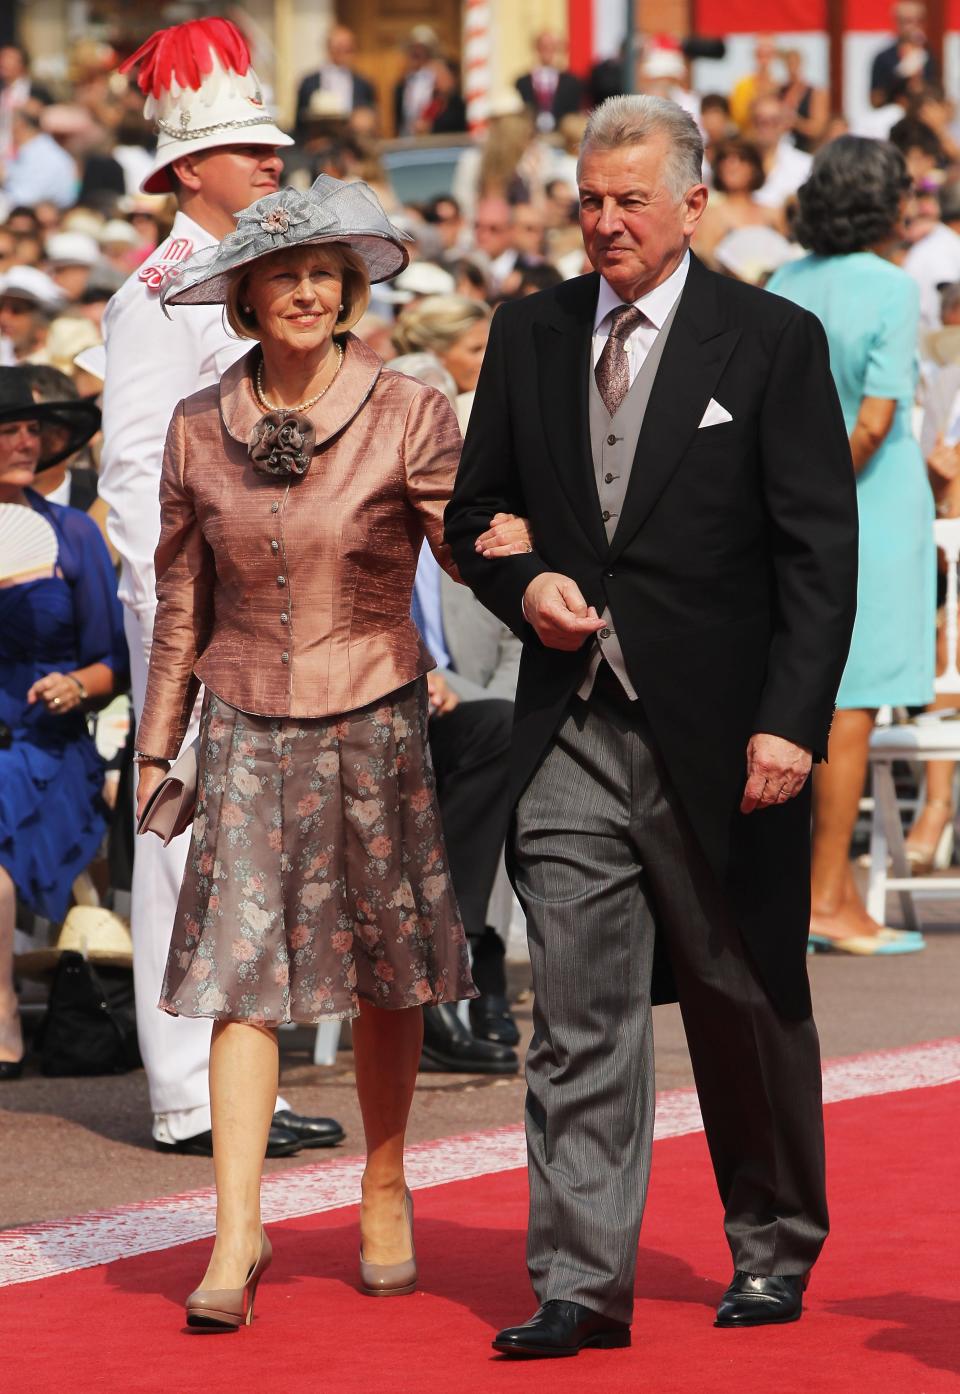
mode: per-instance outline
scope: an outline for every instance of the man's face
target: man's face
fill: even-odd
[[[0,48],[0,82],[7,84],[15,81],[24,75],[24,68],[20,52],[14,47],[5,45]]]
[[[668,138],[659,132],[643,143],[607,150],[586,148],[581,156],[579,178],[581,232],[589,261],[625,301],[633,300],[665,279],[678,264],[707,203],[707,190],[697,183],[679,199],[668,189],[665,176],[669,152]]]
[[[274,147],[249,145],[232,145],[201,152],[195,158],[195,170],[200,180],[202,193],[206,201],[230,218],[235,214],[260,198],[278,190],[282,163]]]
[[[509,206],[502,200],[481,200],[477,207],[474,225],[475,240],[477,247],[492,259],[497,258],[511,246],[511,218]]]
[[[51,277],[71,302],[77,301],[85,290],[91,274],[91,267],[81,264],[59,264],[50,268],[49,273]]]
[[[920,43],[924,42],[925,6],[907,0],[895,6],[893,11],[894,23],[898,38],[905,42]]]
[[[784,113],[780,102],[776,99],[765,98],[756,102],[752,115],[751,128],[753,142],[764,154],[772,151],[779,143],[785,131]]]
[[[435,225],[438,231],[441,242],[445,250],[449,250],[455,246],[462,230],[463,219],[454,203],[440,200],[437,204],[435,210]]]
[[[0,335],[9,341],[17,359],[25,357],[34,351],[45,338],[45,317],[38,311],[35,302],[12,295],[1,295],[0,300]]]
[[[351,66],[356,56],[356,46],[352,32],[344,28],[335,28],[330,34],[328,41],[328,49],[329,61],[335,65],[346,67]]]
[[[549,67],[555,66],[559,48],[558,41],[552,33],[541,33],[534,42],[539,65]]]
[[[544,217],[533,205],[519,205],[514,210],[512,229],[512,244],[519,253],[539,257],[543,252],[544,228]]]

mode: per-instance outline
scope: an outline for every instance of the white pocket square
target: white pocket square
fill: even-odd
[[[698,429],[717,425],[732,421],[732,414],[711,397]]]

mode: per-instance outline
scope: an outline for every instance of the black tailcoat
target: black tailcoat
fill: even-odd
[[[462,576],[484,603],[525,641],[515,711],[511,790],[516,800],[543,756],[587,665],[588,646],[572,654],[544,647],[520,611],[525,587],[540,572],[557,571],[575,579],[589,604],[610,609],[627,664],[670,779],[775,1003],[786,1016],[803,1017],[810,1011],[805,952],[809,921],[809,786],[789,804],[741,815],[746,747],[752,732],[779,734],[823,757],[856,609],[857,505],[849,446],[822,327],[814,316],[779,297],[716,275],[693,259],[648,405],[618,528],[608,545],[600,510],[590,449],[587,389],[598,277],[592,274],[501,308],[495,316],[445,528]],[[497,560],[479,558],[472,545],[497,510],[528,516],[536,539],[533,554]],[[732,414],[728,422],[698,428],[711,398]],[[671,995],[660,963],[655,1001]]]

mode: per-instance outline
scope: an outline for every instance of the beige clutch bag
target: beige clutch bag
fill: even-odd
[[[137,834],[155,833],[162,839],[165,846],[191,826],[194,820],[197,800],[199,738],[183,751],[151,796],[138,822]]]

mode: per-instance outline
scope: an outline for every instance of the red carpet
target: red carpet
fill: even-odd
[[[234,1335],[196,1337],[183,1332],[180,1301],[201,1274],[208,1243],[189,1245],[0,1291],[0,1386],[5,1394],[167,1394],[267,1394],[487,1394],[494,1392],[717,1394],[958,1394],[960,1383],[960,1175],[956,1144],[960,1083],[831,1104],[827,1116],[833,1232],[809,1290],[806,1315],[798,1325],[743,1332],[713,1330],[712,1309],[729,1275],[729,1261],[703,1135],[697,1134],[657,1142],[650,1200],[642,1241],[632,1350],[588,1353],[574,1360],[530,1363],[500,1362],[488,1348],[492,1331],[534,1310],[524,1271],[525,1176],[513,1171],[419,1191],[415,1200],[422,1288],[414,1297],[384,1301],[365,1300],[355,1290],[357,1235],[355,1210],[340,1210],[271,1226],[276,1260],[259,1293],[255,1325]]]

